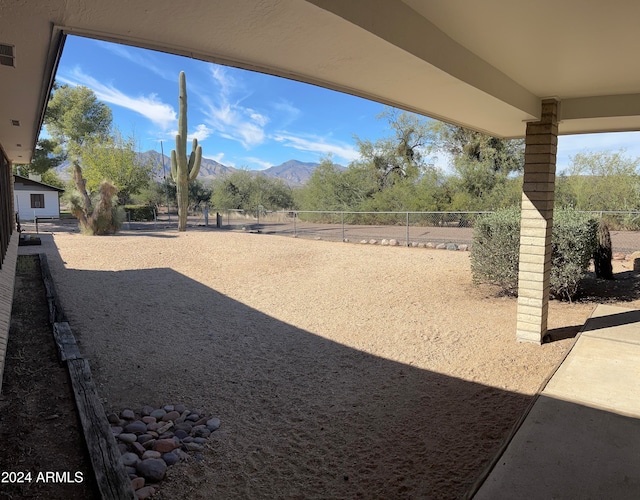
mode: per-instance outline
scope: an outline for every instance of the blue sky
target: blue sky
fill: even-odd
[[[389,134],[386,122],[375,118],[385,108],[381,104],[325,89],[284,79],[204,62],[188,58],[73,36],[68,36],[56,78],[61,83],[87,86],[113,110],[113,123],[126,135],[134,134],[140,151],[159,150],[161,140],[167,157],[175,145],[175,134],[177,129],[178,73],[184,70],[187,77],[189,138],[197,137],[203,149],[203,155],[228,166],[257,170],[280,164],[291,159],[309,162],[318,162],[331,153],[334,162],[346,165],[359,157],[354,134],[363,139],[375,140]],[[560,136],[558,148],[558,173],[570,165],[570,157],[581,152],[625,149],[628,156],[640,157],[640,132]],[[436,164],[447,171],[447,158],[441,155]]]

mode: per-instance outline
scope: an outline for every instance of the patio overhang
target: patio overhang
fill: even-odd
[[[259,2],[248,0],[187,0],[178,3],[165,0],[130,2],[119,0],[88,4],[82,0],[37,0],[33,2],[0,1],[0,36],[4,65],[0,65],[0,144],[14,163],[30,160],[65,33],[86,36],[168,52],[258,71],[315,84],[378,101],[502,137],[524,137],[526,122],[539,120],[542,98],[559,98],[559,134],[631,130],[640,130],[640,71],[627,57],[640,51],[640,39],[634,36],[640,5],[630,0],[585,6],[578,0],[559,3],[548,0],[524,4],[498,0],[475,2],[456,0],[274,0]]]

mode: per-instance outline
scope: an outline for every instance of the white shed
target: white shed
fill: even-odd
[[[41,218],[60,218],[60,209],[59,194],[65,190],[63,189],[43,183],[37,180],[16,175],[14,177],[14,209],[19,215],[19,220],[34,220],[36,217]]]

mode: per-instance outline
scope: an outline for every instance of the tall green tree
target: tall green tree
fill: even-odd
[[[435,121],[422,118],[417,115],[388,108],[377,118],[387,119],[392,136],[375,141],[356,139],[361,158],[357,163],[370,169],[375,179],[379,192],[402,181],[415,181],[430,167],[429,156],[433,144],[437,138],[438,127]]]
[[[81,157],[84,177],[86,181],[86,188],[89,193],[96,192],[104,179],[108,180],[118,189],[118,199],[120,204],[130,203],[132,196],[137,194],[150,183],[153,167],[150,163],[141,163],[135,151],[135,141],[133,137],[124,137],[119,130],[114,129],[108,138],[91,138],[85,141],[81,149]]]
[[[451,163],[455,176],[449,180],[449,189],[452,194],[451,210],[494,210],[518,202],[519,197],[514,198],[515,191],[521,182],[516,178],[522,173],[524,166],[524,141],[520,139],[515,140],[501,139],[457,126],[438,122],[434,147],[451,157]]]
[[[65,156],[61,153],[60,148],[56,141],[50,138],[40,138],[37,142],[31,163],[25,164],[20,164],[16,166],[16,174],[27,177],[30,173],[42,175],[60,165],[64,160]]]
[[[249,211],[254,211],[260,207],[269,210],[289,209],[293,207],[293,197],[291,188],[282,180],[271,178],[244,170],[239,170],[227,176],[213,180],[213,194],[210,199],[213,207],[219,209],[239,209]]]
[[[44,122],[48,132],[71,161],[75,186],[78,194],[70,197],[74,214],[79,220],[81,229],[88,234],[101,234],[113,232],[117,229],[117,220],[112,200],[118,190],[113,184],[105,180],[100,185],[98,198],[94,204],[87,190],[87,182],[84,178],[81,164],[83,147],[90,141],[108,141],[113,116],[109,107],[98,100],[92,90],[82,86],[74,87],[64,85],[54,87],[54,92],[49,101]]]
[[[377,192],[377,186],[375,178],[367,166],[360,164],[352,164],[347,170],[335,165],[330,157],[322,160],[321,164],[317,166],[308,182],[295,195],[298,206],[304,210],[357,210],[373,193]]]
[[[589,152],[579,153],[572,157],[568,172],[561,176],[557,185],[557,195],[556,204],[563,206],[571,206],[579,210],[637,210],[640,206],[640,176],[638,172],[640,165],[640,158],[632,158],[626,155],[624,149],[619,151]]]

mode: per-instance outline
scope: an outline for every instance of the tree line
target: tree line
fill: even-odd
[[[375,141],[354,137],[360,157],[345,168],[334,163],[331,157],[324,158],[304,187],[292,189],[284,181],[244,170],[207,182],[197,180],[189,184],[189,202],[191,210],[206,205],[214,209],[269,210],[400,211],[490,211],[520,205],[524,162],[524,140],[499,139],[467,129],[388,108],[378,117],[388,123],[388,135]],[[66,201],[78,212],[90,217],[92,208],[99,204],[103,181],[108,180],[116,192],[115,206],[136,203],[156,206],[175,205],[176,187],[171,177],[159,182],[152,164],[139,162],[134,137],[124,135],[113,126],[110,107],[99,101],[89,88],[63,85],[54,87],[44,119],[48,137],[39,139],[32,163],[15,167],[18,174],[39,173],[45,183],[67,188]],[[594,153],[585,152],[574,155],[568,170],[556,177],[556,207],[584,210],[637,210],[640,206],[639,159],[626,156],[624,151]],[[71,161],[74,178],[67,187],[56,175],[54,168],[67,159]],[[444,162],[448,164],[447,170],[434,166]]]

